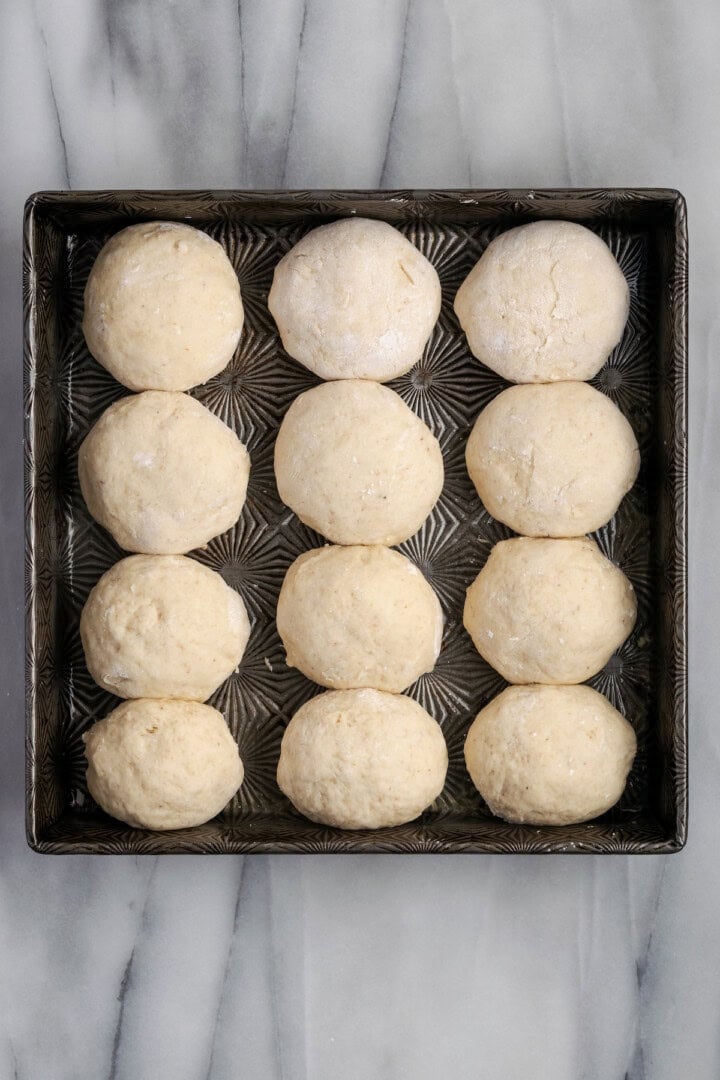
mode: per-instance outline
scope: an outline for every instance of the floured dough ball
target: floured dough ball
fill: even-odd
[[[205,701],[240,663],[251,629],[242,599],[217,573],[184,556],[159,556],[135,555],[117,562],[103,575],[92,590],[82,612],[80,630],[88,669],[98,685],[123,698],[176,698]]]
[[[280,593],[277,611],[277,627],[287,653],[287,662],[321,685],[337,689],[369,687],[390,692],[401,692],[422,674],[433,669],[440,650],[444,620],[437,596],[418,568],[403,555],[383,546],[328,546],[303,553],[289,568]]]
[[[226,367],[239,341],[244,316],[237,276],[223,248],[205,233],[182,223],[155,222],[130,226],[117,233],[102,249],[94,264],[86,286],[83,329],[90,352],[119,382],[133,390],[185,390],[205,381]]]
[[[632,428],[615,404],[601,393],[583,382],[561,382],[552,384],[516,386],[503,391],[480,413],[467,443],[466,458],[469,474],[488,513],[515,531],[530,536],[574,537],[583,535],[604,525],[614,514],[627,491],[633,486],[639,470],[640,454]]]
[[[337,544],[396,544],[415,534],[431,511],[442,490],[444,475],[442,454],[437,439],[395,392],[373,381],[349,380],[325,383],[300,395],[292,404],[280,426],[275,449],[275,472],[280,498],[308,525]]]
[[[592,379],[622,336],[629,310],[628,284],[610,249],[597,235],[581,225],[563,221],[542,221],[512,229],[494,238],[461,286],[456,296],[454,308],[473,354],[490,368],[512,382],[527,383]]]
[[[267,302],[288,353],[324,379],[363,378],[385,382],[408,371],[419,360],[440,311],[441,291],[437,272],[421,252],[395,228],[381,221],[353,218],[316,228],[305,236],[278,262]]]
[[[466,764],[472,780],[493,814],[511,822],[539,825],[560,825],[578,823],[596,818],[615,804],[622,794],[636,751],[636,738],[632,727],[604,696],[587,686],[560,686],[534,685],[508,687],[480,712],[470,728],[465,745]]]
[[[206,544],[212,538],[228,530],[237,520],[245,501],[250,468],[249,454],[234,433],[205,407],[185,394],[150,391],[121,399],[106,410],[80,446],[78,466],[82,493],[91,515],[110,532],[124,550],[153,554],[180,554]]]
[[[219,813],[238,790],[243,780],[243,767],[236,744],[223,717],[216,709],[196,702],[173,700],[140,699],[125,702],[91,728],[83,737],[88,764],[87,781],[92,798],[110,815],[134,827],[161,830],[190,827],[204,823]]]
[[[604,556],[592,539],[533,539],[523,537],[500,542],[493,549],[484,567],[467,592],[463,621],[481,655],[510,683],[581,683],[599,671],[632,631],[638,612],[633,588],[623,572]]]
[[[443,788],[448,764],[447,748],[440,727],[423,708],[410,698],[369,689],[326,692],[305,704],[292,718],[283,736],[277,774],[278,784],[297,810],[312,821],[344,829],[382,828],[412,821],[437,798]]]

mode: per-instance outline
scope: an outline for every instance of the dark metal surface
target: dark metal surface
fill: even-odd
[[[27,822],[29,843],[39,851],[116,853],[331,852],[670,852],[684,844],[687,819],[686,495],[687,243],[684,200],[673,190],[620,191],[138,192],[45,193],[31,197],[26,207],[24,275],[27,586]],[[441,598],[447,622],[437,669],[409,690],[442,725],[451,755],[447,786],[434,807],[413,824],[388,830],[344,833],[312,824],[295,814],[274,783],[281,731],[296,708],[320,689],[285,664],[274,622],[275,603],[285,570],[298,553],[323,541],[281,504],[273,481],[272,454],[277,425],[295,396],[318,380],[284,353],[265,303],[275,264],[308,228],[347,214],[380,217],[398,226],[436,265],[443,287],[443,312],[422,359],[410,373],[390,384],[430,426],[442,444],[447,478],[439,504],[419,533],[399,547],[423,569]],[[612,521],[595,535],[603,550],[624,569],[638,593],[639,621],[631,638],[592,682],[629,718],[638,733],[639,753],[621,804],[595,823],[565,827],[512,826],[490,817],[465,773],[462,751],[465,734],[477,711],[505,684],[475,652],[461,621],[464,593],[496,541],[510,533],[485,513],[464,470],[464,444],[478,412],[505,384],[471,357],[451,309],[455,291],[490,239],[505,227],[547,216],[581,221],[609,242],[631,285],[631,313],[624,337],[593,384],[617,402],[634,427],[643,454],[640,478]],[[241,342],[228,369],[191,392],[239,433],[251,453],[252,469],[247,503],[238,525],[192,556],[217,570],[242,593],[254,626],[242,667],[210,699],[224,713],[239,744],[247,779],[226,814],[200,828],[155,834],[130,829],[99,812],[86,792],[81,734],[118,702],[94,684],[85,668],[78,630],[81,607],[97,578],[123,554],[85,510],[77,481],[77,450],[88,429],[111,402],[128,393],[89,356],[81,330],[83,288],[92,262],[108,236],[128,223],[154,219],[181,220],[205,229],[224,245],[238,272],[247,316]]]

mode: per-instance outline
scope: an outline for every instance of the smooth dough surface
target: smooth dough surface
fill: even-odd
[[[175,698],[205,701],[240,663],[251,630],[242,598],[215,572],[187,557],[135,555],[114,564],[92,589],[81,616],[80,629],[88,669],[97,683],[122,698]]]
[[[432,670],[439,654],[444,622],[438,598],[420,570],[401,553],[382,546],[328,546],[303,553],[289,568],[280,593],[277,611],[277,627],[287,653],[287,664],[298,668],[308,677],[323,686],[338,689],[366,687],[400,693],[424,673]]]
[[[448,761],[447,748],[439,725],[421,706],[408,697],[367,689],[325,692],[304,705],[292,719],[283,736],[277,776],[279,786],[300,813],[316,822],[345,829],[378,828],[397,825],[413,820],[437,798],[444,785]]]
[[[185,390],[205,381],[226,367],[239,341],[244,315],[237,276],[223,248],[205,233],[190,226],[171,222],[154,222],[131,226],[116,233],[102,249],[92,268],[85,291],[83,329],[90,352],[119,382],[133,390]]]
[[[95,801],[110,815],[134,827],[161,830],[189,827],[204,823],[219,813],[238,790],[243,780],[243,767],[236,744],[222,715],[212,707],[189,701],[141,699],[126,701],[91,728],[83,737],[88,764],[87,775],[88,788]]]
[[[491,242],[458,291],[453,305],[474,356],[509,381],[520,383],[550,382],[558,380],[587,380],[594,377],[621,338],[629,313],[629,291],[626,279],[607,245],[594,233],[580,224],[562,221],[541,221],[505,231]]]
[[[431,511],[442,490],[444,475],[442,454],[436,437],[393,390],[371,381],[345,380],[325,383],[300,395],[292,404],[281,425],[275,448],[275,472],[280,497],[304,522],[336,544],[397,544],[415,533]]]
[[[236,523],[245,500],[250,469],[249,454],[232,430],[197,401],[185,394],[150,391],[121,399],[105,411],[81,445],[78,464],[81,490],[91,515],[110,532],[124,550],[150,554],[181,554],[203,545]]]
[[[500,393],[478,416],[466,447],[466,460],[469,474],[488,513],[517,532],[529,536],[574,537],[594,531],[610,519],[637,478],[640,462],[638,445],[631,427],[614,402],[584,382],[560,382],[551,384],[514,386]]]
[[[588,686],[560,686],[532,685],[508,687],[480,712],[470,728],[465,745],[466,764],[472,780],[493,814],[511,822],[545,825],[573,824],[593,819],[612,807],[622,794],[636,751],[636,738],[632,726],[603,696]]]
[[[365,378],[383,382],[407,372],[420,357],[440,312],[441,290],[437,273],[425,256],[395,228],[382,221],[353,218],[322,226],[308,233],[277,264],[267,302],[288,353],[324,379]]]
[[[602,554],[596,543],[589,538],[547,539],[521,537],[496,543],[483,569],[468,590],[464,610],[464,623],[479,653],[510,683],[550,683],[567,684],[583,682],[603,668],[614,651],[625,641],[635,625],[637,610],[634,590],[623,572]]]

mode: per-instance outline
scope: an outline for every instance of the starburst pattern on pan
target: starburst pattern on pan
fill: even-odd
[[[469,711],[477,712],[485,704],[505,685],[504,680],[479,656],[462,626],[449,621],[446,626],[440,655],[433,671],[422,676],[405,692],[417,701],[445,728],[450,732],[458,718],[466,718]]]
[[[468,731],[477,714],[472,710],[465,714],[460,714],[453,718],[453,723],[443,725],[443,731],[448,751],[448,771],[443,790],[433,806],[439,814],[463,812],[475,814],[478,795],[471,780],[465,764],[464,747]]]
[[[273,621],[256,622],[253,627],[247,647],[238,667],[213,695],[210,703],[223,712],[234,733],[238,732],[241,717],[246,717],[255,722],[279,715],[284,708],[285,670],[284,653]]]
[[[434,266],[440,279],[443,306],[446,315],[452,312],[453,303],[458,289],[480,255],[482,248],[477,236],[460,227],[451,228],[415,222],[400,228],[403,233],[425,256]]]
[[[107,531],[91,519],[83,503],[76,506],[65,519],[59,547],[54,551],[50,562],[71,607],[77,611],[82,608],[90,591],[105,571],[128,554],[119,547]]]
[[[464,525],[478,509],[478,496],[468,472],[466,462],[466,449],[470,428],[457,425],[454,430],[447,431],[440,440],[444,460],[445,480],[438,502],[438,512]]]
[[[650,552],[650,537],[647,524],[647,519],[643,514],[617,514],[606,526],[594,533],[593,537],[604,554],[623,570],[633,586],[639,606],[642,610],[649,610],[657,585]],[[620,517],[621,527],[617,528]]]
[[[53,387],[62,410],[65,436],[68,441],[78,445],[106,409],[117,400],[130,394],[129,390],[123,386],[91,356],[81,335],[76,328],[66,339],[59,353],[53,379]]]
[[[468,579],[466,560],[463,556],[465,546],[462,539],[457,537],[457,530],[462,527],[455,521],[450,521],[436,512],[428,520],[419,532],[398,546],[398,550],[415,563],[435,590],[441,602],[445,614],[457,616],[462,609],[465,591],[473,578]]]
[[[628,640],[613,654],[603,670],[589,680],[590,685],[604,695],[616,709],[632,722],[638,734],[643,735],[650,695],[649,678],[653,666],[652,639],[644,618]]]
[[[282,416],[294,399],[302,392],[318,384],[318,379],[284,352],[275,336],[252,330],[244,332],[238,351],[225,369],[202,385],[193,389],[192,394],[236,432],[244,443],[277,428]]]
[[[642,449],[646,447],[652,436],[652,426],[649,419],[649,407],[657,387],[656,379],[647,375],[650,344],[629,323],[623,337],[591,384],[606,395],[619,407],[630,423]]]
[[[627,281],[631,295],[636,294],[638,289],[638,282],[645,270],[647,259],[647,241],[643,235],[630,233],[626,231],[603,225],[597,231],[608,246],[616,259]]]
[[[240,717],[235,733],[245,772],[243,783],[234,801],[238,811],[242,814],[272,811],[282,805],[283,797],[276,784],[276,772],[284,726],[277,717],[259,718],[245,714]]]
[[[64,732],[75,731],[82,733],[93,721],[103,718],[120,703],[120,699],[100,687],[93,679],[86,667],[78,620],[68,620],[66,632],[59,638],[54,659],[54,674],[62,707]]]
[[[284,536],[275,528],[269,527],[265,521],[251,514],[247,504],[239,521],[232,529],[210,541],[206,548],[196,550],[191,555],[205,565],[219,572],[228,584],[239,591],[252,617],[262,619],[269,612],[274,612],[279,592],[287,567],[296,555]]]
[[[260,228],[252,229],[225,221],[222,225],[208,229],[208,233],[223,246],[238,276],[245,314],[246,328],[272,334],[277,329],[267,306],[267,297],[272,281],[274,268],[282,255],[276,238],[271,231]]]
[[[471,356],[464,341],[448,335],[441,326],[436,326],[427,345],[422,359],[406,374],[388,383],[425,422],[436,434],[449,429],[456,429],[458,422],[470,424],[474,422],[481,409],[507,385],[502,379]]]
[[[66,251],[67,267],[67,281],[63,290],[63,303],[61,307],[61,319],[68,333],[79,331],[82,338],[81,324],[84,312],[84,292],[91,269],[102,248],[112,234],[104,230],[98,234],[88,233],[69,237]]]
[[[277,492],[274,465],[275,430],[268,433],[258,433],[249,439],[246,447],[250,456],[251,466],[247,494],[247,504],[253,515],[269,523],[275,521],[288,511]]]

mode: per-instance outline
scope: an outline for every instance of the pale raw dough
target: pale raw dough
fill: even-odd
[[[237,520],[245,500],[250,468],[249,455],[235,434],[205,407],[185,394],[150,391],[121,399],[107,409],[81,445],[78,464],[81,490],[91,515],[107,529],[124,550],[153,554],[181,554],[206,544],[212,538],[228,530]]]
[[[395,392],[373,381],[346,380],[322,384],[300,395],[290,407],[280,427],[275,448],[275,472],[280,497],[301,519],[332,542],[340,544],[397,544],[418,531],[440,495],[444,479],[443,458],[437,439]]]
[[[629,312],[629,291],[625,277],[605,242],[582,225],[563,221],[542,221],[505,231],[491,242],[457,292],[454,307],[473,354],[490,368],[511,382],[526,383],[592,379],[622,336]]]
[[[408,697],[366,689],[327,692],[304,704],[291,720],[283,736],[277,776],[279,786],[300,813],[316,822],[345,829],[382,828],[412,821],[438,797],[444,785],[448,761],[447,748],[439,725],[421,706]]]
[[[140,699],[125,702],[84,734],[88,788],[95,801],[110,815],[134,827],[161,830],[190,827],[204,823],[219,813],[238,790],[243,780],[243,767],[236,744],[222,715],[214,708],[191,701]]]
[[[470,728],[465,745],[465,761],[472,780],[493,814],[511,822],[545,825],[573,824],[593,819],[612,807],[622,794],[636,751],[636,735],[627,720],[599,693],[587,686],[560,686],[532,685],[508,687],[480,712]]]
[[[103,247],[93,266],[86,286],[83,329],[90,352],[117,380],[132,390],[185,390],[205,381],[226,367],[238,344],[244,317],[237,275],[222,247],[203,232],[182,223],[154,222],[131,226],[120,231]]]
[[[186,557],[135,555],[117,562],[100,579],[91,592],[81,615],[80,629],[88,669],[98,685],[123,698],[177,698],[205,701],[240,663],[251,630],[242,598],[224,582],[219,574]]]
[[[501,393],[479,414],[466,448],[467,468],[487,512],[519,533],[531,536],[571,537],[584,535],[602,526],[613,516],[626,492],[630,490],[638,474],[641,457],[632,428],[615,404],[600,392],[583,382],[560,382],[542,385],[513,386]]]
[[[421,252],[396,229],[383,221],[353,218],[316,228],[305,236],[278,262],[267,302],[288,353],[324,379],[361,378],[385,382],[408,371],[419,360],[440,311],[441,290],[437,272]]]
[[[622,571],[606,558],[592,539],[543,539],[522,537],[496,543],[483,569],[468,590],[464,610],[464,623],[479,653],[510,683],[581,683],[598,672],[633,630],[637,612],[634,590]]]
[[[308,677],[323,686],[340,689],[368,687],[400,693],[424,673],[432,670],[439,654],[443,627],[442,611],[436,595],[418,568],[401,553],[382,546],[328,546],[303,553],[289,568],[280,593],[277,611],[277,628],[286,650],[288,665],[297,667]]]

